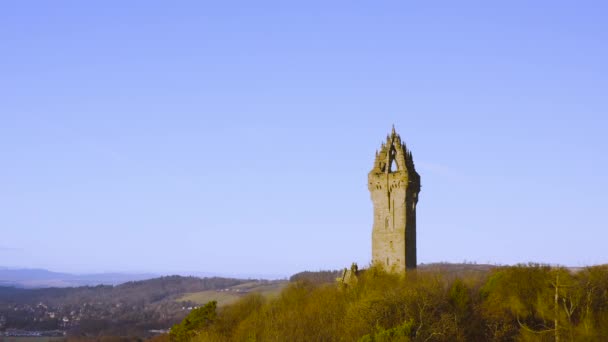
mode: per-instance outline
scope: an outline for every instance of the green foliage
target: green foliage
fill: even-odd
[[[377,327],[373,333],[365,335],[359,339],[359,342],[407,342],[411,341],[410,337],[412,333],[413,323],[413,319],[398,326],[389,329],[385,329],[381,327]]]
[[[499,267],[484,272],[469,272],[460,276],[440,270],[417,270],[401,275],[385,273],[381,268],[370,268],[359,273],[357,282],[346,287],[333,283],[310,281],[305,278],[291,283],[275,298],[265,298],[259,295],[249,296],[231,305],[219,309],[216,319],[212,320],[195,335],[194,341],[360,341],[365,342],[402,341],[554,341],[557,337],[561,341],[595,341],[608,340],[608,266],[590,267],[575,273],[562,268],[536,264]]]
[[[196,335],[198,331],[200,331],[212,324],[216,320],[217,316],[216,310],[217,308],[217,301],[211,301],[202,307],[192,310],[181,323],[177,324],[172,327],[169,335],[171,340],[177,342],[188,341]]]

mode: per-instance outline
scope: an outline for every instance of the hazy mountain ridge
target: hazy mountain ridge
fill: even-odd
[[[76,274],[49,271],[45,269],[13,269],[0,267],[0,286],[11,286],[25,288],[65,287],[93,286],[98,285],[117,285],[125,282],[149,279],[159,277],[159,274],[143,273],[139,274],[119,273]]]

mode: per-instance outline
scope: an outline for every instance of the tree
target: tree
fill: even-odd
[[[181,323],[175,325],[171,328],[170,335],[170,340],[178,342],[186,342],[196,335],[198,330],[201,330],[209,326],[214,323],[217,317],[217,301],[210,301],[202,307],[192,310]]]

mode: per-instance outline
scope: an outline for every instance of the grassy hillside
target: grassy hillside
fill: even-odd
[[[279,294],[282,289],[287,285],[287,281],[252,281],[229,287],[220,289],[195,292],[188,293],[176,299],[179,302],[192,302],[201,305],[205,304],[211,301],[216,301],[218,306],[224,306],[235,302],[249,293],[258,293],[266,297],[270,298]]]

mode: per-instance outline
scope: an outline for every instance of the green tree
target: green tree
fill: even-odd
[[[202,307],[194,309],[187,315],[181,323],[175,325],[171,328],[170,335],[171,341],[182,342],[188,341],[197,334],[197,332],[209,326],[215,322],[217,317],[217,301],[210,301]]]
[[[359,339],[359,342],[407,342],[411,341],[410,337],[412,333],[413,324],[414,324],[413,320],[408,321],[400,325],[389,329],[385,329],[381,327],[377,327],[375,332],[365,335]]]

